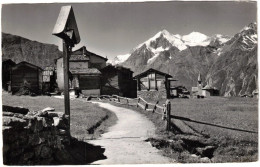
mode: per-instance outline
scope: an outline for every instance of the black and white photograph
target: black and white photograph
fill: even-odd
[[[53,1],[39,2],[25,1],[1,2],[1,85],[2,121],[1,146],[1,165],[23,166],[54,165],[176,165],[184,164],[195,165],[225,164],[252,165],[259,164],[258,137],[259,128],[258,97],[258,4],[257,0],[235,1],[99,1]]]

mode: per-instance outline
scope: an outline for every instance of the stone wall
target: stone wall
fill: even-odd
[[[137,91],[137,97],[139,97],[139,96],[146,99],[154,99],[156,101],[160,99],[167,99],[167,91],[165,86],[165,82],[162,82],[161,86],[157,89],[159,90],[143,90]]]
[[[139,96],[145,99],[152,99],[156,100],[161,99],[166,99],[166,91],[147,91],[143,90],[145,91],[137,91],[137,97],[139,97]]]
[[[47,108],[40,111],[29,111],[28,109],[16,107],[3,106],[3,161],[5,165],[34,165],[55,164],[62,149],[64,149],[65,145],[68,145],[70,141],[70,136],[68,132],[68,117],[61,112],[54,112],[54,108]]]

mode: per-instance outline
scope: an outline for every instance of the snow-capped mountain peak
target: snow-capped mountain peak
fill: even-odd
[[[251,23],[243,28],[243,29],[240,30],[240,32],[246,31],[252,29],[256,30],[257,23],[256,22],[252,22],[254,23]]]
[[[209,45],[210,42],[209,37],[204,34],[203,34],[199,32],[191,32],[190,34],[186,35],[183,36],[182,39],[185,43],[186,45],[191,46],[195,46],[199,45],[201,46],[205,46]]]
[[[151,38],[137,46],[134,50],[138,49],[139,48],[145,44],[147,47],[148,48],[152,48],[151,43],[162,37],[163,38],[167,40],[171,45],[177,47],[180,51],[186,49],[187,47],[183,42],[181,39],[181,36],[179,34],[175,35],[174,35],[170,33],[166,30],[165,29],[161,31],[160,31]]]
[[[218,44],[222,44],[221,45],[225,43],[231,39],[232,38],[226,35],[218,34],[215,35],[211,37],[211,42],[213,41],[217,41],[216,40],[220,43]]]
[[[118,55],[112,60],[108,60],[107,63],[114,65],[123,63],[125,61],[129,58],[131,54],[129,53],[130,54]]]
[[[238,38],[241,43],[241,46],[240,46],[242,50],[250,50],[254,49],[254,48],[257,44],[257,26],[256,22],[252,23],[251,23],[243,28],[240,32],[236,37]]]

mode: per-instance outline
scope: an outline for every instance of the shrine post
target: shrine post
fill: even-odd
[[[80,38],[76,22],[75,17],[72,6],[62,6],[57,20],[53,30],[53,35],[57,36],[62,39],[63,43],[63,56],[64,86],[64,97],[65,115],[69,115],[68,122],[68,131],[70,134],[70,105],[69,84],[69,61],[70,55],[72,48],[73,47],[80,42]]]

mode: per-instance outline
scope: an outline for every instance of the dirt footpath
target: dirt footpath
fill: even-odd
[[[93,164],[162,164],[175,162],[172,160],[159,154],[159,150],[151,146],[150,142],[145,142],[144,140],[155,135],[155,127],[152,122],[139,113],[132,110],[114,106],[107,103],[95,102],[92,103],[98,103],[102,107],[107,109],[115,113],[118,118],[117,124],[109,128],[107,133],[104,133],[100,138],[96,140],[91,140],[87,142],[89,143],[102,146],[105,150],[104,154],[107,158],[107,159],[94,162]]]

